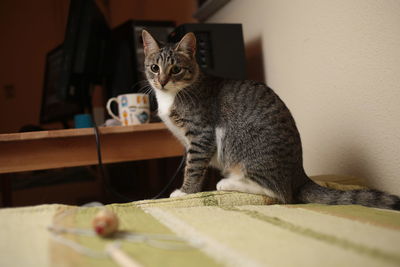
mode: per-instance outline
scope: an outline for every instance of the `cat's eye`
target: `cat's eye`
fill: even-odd
[[[150,67],[151,71],[155,73],[158,73],[159,71],[159,66],[155,64],[152,64]]]
[[[173,74],[177,74],[181,72],[182,68],[178,66],[173,66],[171,69],[171,73]]]

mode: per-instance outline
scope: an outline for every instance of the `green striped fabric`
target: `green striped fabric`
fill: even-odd
[[[115,204],[106,206],[117,214],[120,220],[120,232],[169,236],[181,239],[181,241],[174,240],[164,243],[157,238],[152,238],[144,242],[135,242],[121,241],[121,250],[143,266],[347,266],[400,266],[400,212],[368,208],[354,205],[344,206],[330,206],[313,204],[301,205],[276,205],[274,200],[263,196],[229,192],[204,192],[178,198],[142,201],[123,204]],[[86,253],[79,252],[51,238],[46,226],[53,224],[60,226],[84,229],[90,229],[92,220],[99,209],[95,207],[83,208],[60,205],[45,205],[43,206],[0,210],[0,266],[118,266],[109,258],[104,256],[103,252],[106,245],[118,240],[114,238],[105,239],[91,236],[79,236],[72,234],[63,234],[62,237],[94,252],[90,256]],[[184,245],[177,249],[174,245]]]

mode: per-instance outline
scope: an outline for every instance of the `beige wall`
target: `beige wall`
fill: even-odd
[[[400,1],[396,0],[289,0],[233,0],[211,18],[207,22],[234,22],[243,23],[250,73],[252,78],[265,79],[266,83],[276,91],[287,104],[295,118],[303,140],[305,168],[309,175],[332,173],[364,177],[371,186],[400,195]]]

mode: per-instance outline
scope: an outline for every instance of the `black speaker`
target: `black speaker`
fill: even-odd
[[[201,69],[208,74],[225,78],[238,79],[245,79],[246,75],[244,42],[241,24],[214,24],[203,23],[199,24],[183,24],[179,26],[169,35],[168,40],[171,42],[178,42],[186,33],[191,32],[195,34],[197,41],[197,45],[196,58]]]

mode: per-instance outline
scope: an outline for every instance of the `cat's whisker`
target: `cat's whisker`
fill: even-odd
[[[176,96],[178,97],[178,101],[182,103],[184,103],[183,96],[183,94],[182,96],[179,92]]]
[[[187,90],[181,90],[182,94],[188,102],[191,102],[192,106],[195,106],[195,102],[192,98],[190,94],[189,94]]]
[[[148,81],[146,80],[141,80],[137,82],[130,87],[130,90],[134,90],[137,85],[141,85],[142,86],[144,84],[148,84]]]
[[[185,103],[184,98],[183,92],[182,94],[181,92],[183,91],[180,91],[176,96],[178,97],[178,101],[181,103]]]
[[[187,103],[188,102],[187,97],[184,91],[185,90],[181,90],[178,94],[179,95],[182,100],[183,98],[183,102],[181,103]]]
[[[153,91],[151,87],[148,86],[142,89],[146,89],[144,91],[145,94],[150,94],[148,95],[153,94]]]
[[[199,102],[199,99],[197,95],[195,94],[190,90],[185,90],[185,93],[189,96],[192,101],[192,102],[194,106],[196,102]]]
[[[185,90],[183,93],[183,94],[185,98],[185,102],[186,101],[193,106],[194,106],[195,103],[194,102],[190,96],[190,94],[189,96]]]
[[[140,84],[142,86],[138,89],[141,90],[143,88],[145,88],[149,86],[150,86],[148,82]]]
[[[138,89],[138,92],[142,92],[146,94],[153,94],[153,90],[151,86],[148,84],[145,85]]]

